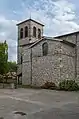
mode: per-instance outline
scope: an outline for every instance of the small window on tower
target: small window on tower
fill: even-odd
[[[23,28],[21,28],[20,31],[20,38],[23,38]]]
[[[42,30],[38,29],[38,38],[41,38],[41,31]]]
[[[36,37],[36,27],[33,27],[33,36]]]
[[[25,30],[25,37],[28,37],[28,27],[26,25]]]

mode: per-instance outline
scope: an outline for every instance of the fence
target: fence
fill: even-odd
[[[0,89],[5,88],[9,88],[7,89],[12,88],[17,88],[17,78],[13,79],[5,79],[5,78],[2,80],[0,80]]]

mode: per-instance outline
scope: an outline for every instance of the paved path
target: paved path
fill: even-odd
[[[67,92],[47,90],[42,90],[24,89],[16,89],[12,90],[6,89],[0,89],[0,117],[3,117],[3,119],[79,119],[79,92]]]

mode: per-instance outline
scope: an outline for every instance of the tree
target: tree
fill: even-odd
[[[16,72],[17,70],[17,66],[16,62],[8,62],[8,72]]]
[[[7,66],[8,58],[8,46],[6,42],[6,40],[4,43],[0,43],[0,74],[2,74],[2,75],[6,73],[7,73],[7,70],[8,66],[7,68],[8,64]]]

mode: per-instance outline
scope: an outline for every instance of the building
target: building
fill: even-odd
[[[17,23],[18,29],[18,62],[18,68],[17,73],[18,79],[18,83],[20,82],[24,85],[28,85],[39,86],[43,85],[46,81],[51,81],[56,83],[56,84],[60,81],[64,79],[75,79],[77,80],[79,76],[79,32],[77,32],[66,34],[61,36],[51,37],[47,37],[43,36],[43,29],[44,25],[34,20],[30,19],[27,20],[22,22],[18,24]]]

